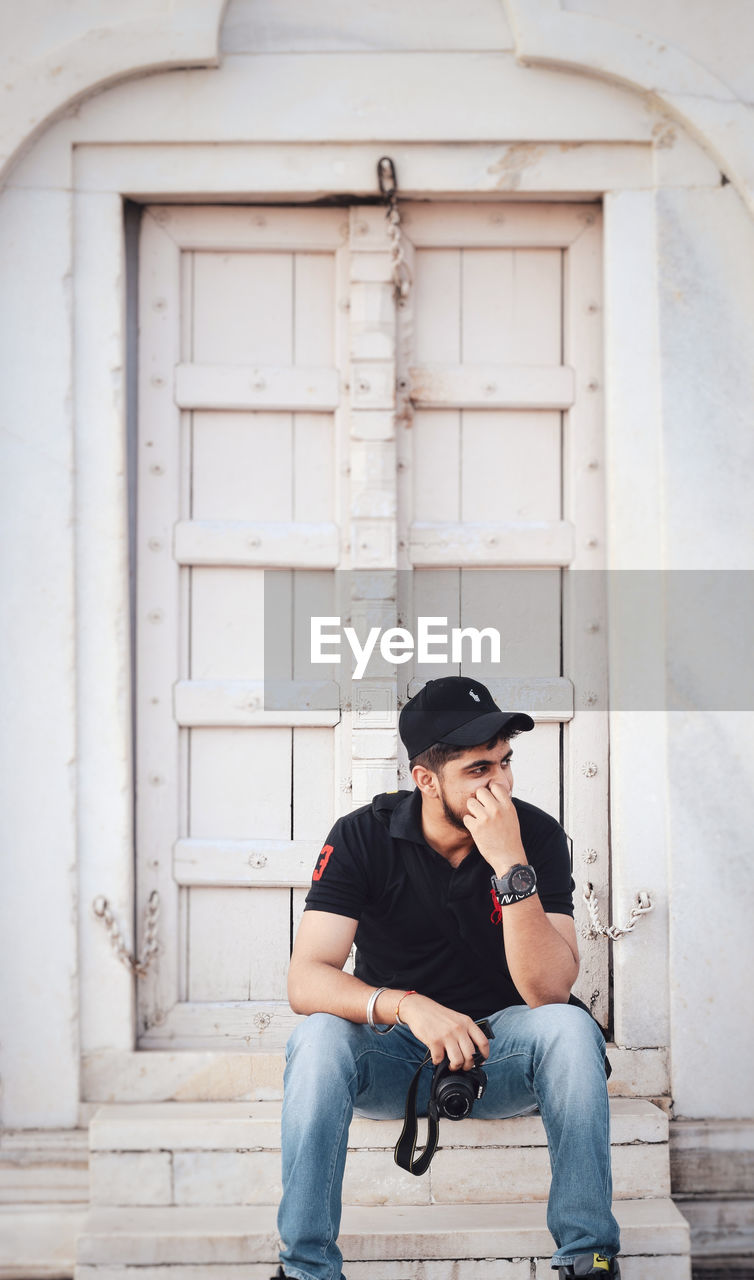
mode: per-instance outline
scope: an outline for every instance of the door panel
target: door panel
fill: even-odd
[[[280,1001],[285,999],[286,981],[290,950],[289,932],[278,927],[290,910],[290,892],[281,888],[206,888],[192,887],[189,892],[188,971],[188,1000],[197,1002],[266,1000]]]
[[[460,519],[467,521],[497,521],[503,516],[511,520],[557,520],[561,514],[560,414],[549,411],[477,411],[461,411]]]
[[[193,414],[192,515],[194,519],[248,519],[250,511],[258,521],[293,520],[291,483],[294,443],[294,419],[297,415],[271,412],[239,413],[212,413],[204,411]],[[260,458],[265,459],[265,466],[260,466]]]
[[[293,365],[294,339],[293,299],[294,279],[294,254],[242,252],[227,254],[216,253],[194,253],[193,306],[193,361],[200,364],[275,365]]]
[[[562,251],[558,249],[415,249],[415,315],[417,329],[415,355],[418,363],[479,364],[558,364],[561,358],[561,287]]]
[[[334,812],[332,786],[328,784],[334,773],[335,765],[335,742],[332,730],[300,726],[293,729],[293,786],[292,839],[303,841],[314,841],[319,848],[338,814]]]
[[[260,569],[205,567],[194,566],[191,571],[191,677],[198,680],[218,677],[259,678],[264,675],[264,571]]]
[[[293,441],[292,496],[293,520],[303,522],[331,521],[335,519],[335,439],[334,422],[331,415],[298,413],[293,416]]]
[[[471,249],[461,250],[461,363],[549,364],[559,362],[561,347],[560,319],[561,251],[557,249]]]
[[[195,728],[191,730],[191,762],[189,800],[190,823],[189,834],[198,838],[215,837],[222,839],[242,838],[250,833],[265,839],[283,839],[291,837],[291,729],[281,727],[247,728]]]
[[[552,569],[506,569],[496,570],[462,569],[460,573],[460,618],[462,627],[495,628],[501,635],[500,662],[494,665],[488,660],[488,646],[482,649],[482,662],[474,665],[481,679],[493,679],[500,676],[558,677],[560,668],[560,572]],[[471,653],[469,645],[464,652]]]

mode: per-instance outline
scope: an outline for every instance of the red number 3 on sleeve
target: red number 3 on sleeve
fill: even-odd
[[[312,876],[313,881],[319,881],[321,878],[333,851],[333,846],[325,844],[321,851],[318,862]]]

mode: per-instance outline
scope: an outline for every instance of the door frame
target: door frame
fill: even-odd
[[[84,144],[74,153],[74,301],[77,488],[76,503],[79,788],[80,990],[83,1100],[170,1096],[187,1071],[218,1058],[214,1052],[135,1054],[134,983],[125,969],[117,965],[104,931],[91,914],[92,899],[104,893],[128,936],[134,915],[130,609],[125,365],[126,355],[126,285],[123,202],[197,201],[195,173],[204,174],[201,203],[310,201],[330,191],[373,197],[374,187],[364,188],[383,149],[372,145],[317,146]],[[610,569],[654,568],[662,562],[661,507],[651,500],[661,485],[655,190],[650,179],[653,148],[627,144],[590,144],[566,171],[556,145],[544,148],[535,188],[527,190],[525,173],[517,192],[479,191],[489,145],[406,144],[396,149],[400,172],[442,176],[442,192],[436,191],[437,176],[402,192],[407,198],[600,200],[604,219],[604,297],[594,302],[604,308],[607,564]],[[624,920],[640,889],[651,889],[655,910],[643,923],[641,945],[628,938],[614,949],[615,1040],[626,1069],[620,1087],[638,1094],[666,1093],[669,1007],[664,789],[656,783],[665,776],[665,717],[619,711],[610,713],[610,780],[613,859],[612,906],[615,919]],[[635,492],[643,493],[641,529],[636,528]],[[635,189],[643,162],[646,189]],[[181,1058],[173,1070],[164,1059]],[[150,1057],[149,1080],[142,1072]]]
[[[397,308],[391,278],[390,240],[382,208],[361,204],[340,208],[209,206],[146,205],[140,235],[138,507],[136,558],[136,912],[140,922],[152,891],[160,892],[160,928],[169,945],[138,983],[139,1049],[282,1051],[295,1020],[281,994],[198,1001],[187,990],[190,886],[291,890],[294,922],[319,848],[312,840],[196,839],[184,828],[190,728],[335,726],[334,816],[395,785],[400,751],[394,725],[411,667],[377,673],[342,690],[341,710],[264,711],[261,680],[193,679],[188,666],[187,617],[191,566],[226,565],[230,537],[232,564],[252,569],[270,565],[369,569],[368,601],[354,597],[340,604],[351,617],[379,609],[396,624],[395,567],[463,572],[532,565],[554,571],[560,594],[558,651],[568,677],[488,680],[500,705],[527,709],[545,729],[534,740],[557,791],[572,841],[576,926],[581,938],[581,966],[576,990],[605,1028],[609,1019],[609,943],[592,933],[582,890],[590,882],[604,910],[609,898],[608,757],[604,612],[604,442],[602,436],[602,250],[601,210],[593,203],[519,202],[501,211],[483,202],[404,202],[402,216],[407,259],[425,250],[544,252],[556,270],[558,301],[550,304],[564,338],[550,364],[537,365],[528,382],[509,387],[511,375],[527,371],[497,363],[419,367],[409,339],[417,327],[413,288]],[[222,407],[230,387],[232,408],[296,410],[303,389],[280,368],[255,369],[253,384],[245,371],[193,364],[187,313],[192,297],[192,252],[329,252],[334,265],[334,368],[306,370],[306,407],[332,411],[337,524],[276,526],[208,523],[190,513],[190,415],[195,408]],[[420,426],[396,404],[397,384],[413,388],[418,409],[490,409],[490,378],[498,408],[557,411],[563,509],[544,519],[478,524],[414,524],[413,487],[400,484],[418,464],[411,448]],[[570,609],[569,576],[592,587],[588,618],[581,599]],[[358,593],[361,576],[345,577]]]

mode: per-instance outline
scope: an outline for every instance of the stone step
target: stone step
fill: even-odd
[[[73,1130],[7,1130],[0,1132],[0,1204],[37,1204],[48,1202],[55,1205],[89,1203],[88,1133],[82,1128]]]
[[[283,1090],[284,1054],[253,1050],[249,1052],[214,1050],[95,1051],[83,1057],[82,1080],[89,1103],[82,1104],[82,1117],[87,1123],[98,1106],[116,1099],[126,1103],[141,1103],[167,1101],[280,1100]],[[607,1049],[612,1068],[607,1090],[613,1096],[653,1099],[669,1106],[668,1050],[664,1048],[631,1049],[608,1042]]]
[[[546,1226],[546,1207],[542,1204],[345,1207],[339,1241],[349,1280],[496,1280],[530,1280],[535,1266],[538,1280],[550,1280],[549,1260],[554,1246]],[[267,1280],[277,1264],[278,1244],[274,1207],[215,1207],[91,1209],[77,1248],[76,1280]],[[615,1206],[622,1233],[622,1269],[625,1280],[689,1280],[689,1226],[671,1201],[664,1199],[624,1201]]]
[[[18,1280],[32,1277],[36,1280],[55,1280],[72,1275],[75,1263],[76,1242],[84,1228],[87,1215],[86,1204],[58,1204],[8,1203],[0,1205],[0,1280]]]
[[[245,1102],[180,1102],[105,1104],[93,1116],[89,1130],[89,1151],[146,1151],[156,1149],[186,1150],[191,1149],[224,1150],[235,1148],[279,1149],[281,1104],[277,1101]],[[458,1146],[517,1146],[546,1145],[544,1130],[538,1114],[501,1120],[478,1120],[473,1117],[456,1124],[449,1122],[443,1124],[443,1144]],[[668,1139],[668,1118],[662,1109],[644,1099],[616,1098],[610,1099],[612,1142],[666,1143]],[[397,1120],[377,1120],[355,1117],[351,1127],[352,1146],[392,1148],[401,1126]]]
[[[93,1117],[90,1128],[90,1180],[92,1205],[275,1205],[280,1199],[280,1103],[237,1103],[116,1104],[103,1107]],[[417,1178],[396,1166],[392,1153],[402,1122],[353,1119],[343,1192],[345,1204],[513,1203],[547,1199],[551,1174],[544,1130],[538,1114],[505,1120],[441,1122],[441,1145],[427,1174]],[[614,1098],[611,1102],[614,1194],[622,1200],[669,1195],[668,1121],[663,1111],[644,1100]]]

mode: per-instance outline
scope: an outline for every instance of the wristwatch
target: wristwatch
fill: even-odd
[[[537,889],[537,882],[535,870],[529,864],[515,864],[503,877],[491,876],[491,883],[501,906],[508,905],[521,901],[533,895]]]

